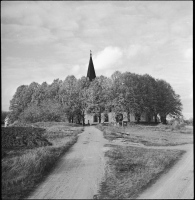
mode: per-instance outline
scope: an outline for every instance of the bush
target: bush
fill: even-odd
[[[50,121],[54,121],[59,122],[62,120],[64,120],[64,113],[60,104],[59,103],[52,100],[46,100],[42,102],[41,103],[40,105],[32,104],[30,105],[26,108],[24,110],[19,116],[19,120],[32,123],[43,121],[45,122]]]
[[[6,148],[21,147],[21,146],[26,147],[36,147],[52,145],[44,136],[43,138],[43,134],[45,131],[46,130],[41,128],[25,127],[2,127],[1,132],[2,144],[2,148]]]

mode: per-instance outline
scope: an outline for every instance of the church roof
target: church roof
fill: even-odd
[[[92,58],[92,54],[90,50],[90,57],[89,64],[88,68],[87,77],[89,77],[90,82],[91,81],[96,78],[95,70],[94,67]]]

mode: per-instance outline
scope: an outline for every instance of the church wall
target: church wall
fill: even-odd
[[[85,117],[85,124],[88,124],[88,121],[90,125],[95,124],[99,124],[99,119],[98,117],[97,122],[94,122],[94,118],[93,114],[87,114],[86,112]],[[113,112],[109,112],[108,115],[108,122],[104,122],[107,123],[115,123],[116,121],[115,117],[115,113]],[[148,120],[147,117],[145,113],[143,113],[140,118],[140,121],[145,122],[149,121]],[[130,114],[130,122],[136,122],[135,116],[131,113]],[[123,115],[123,121],[128,121],[128,117],[126,112],[124,112]],[[101,117],[101,123],[103,123],[105,119],[104,120],[104,115],[102,112]],[[153,119],[152,117],[151,121],[155,121],[154,117]]]
[[[114,122],[115,122],[115,113],[111,112],[109,113],[108,114],[108,119],[109,123]]]
[[[90,125],[91,124],[93,123],[93,115],[87,114],[85,114],[85,124],[88,124],[88,121]]]
[[[116,122],[115,117],[115,113],[114,112],[110,112],[109,114],[108,112],[109,119],[109,123],[114,122]],[[123,121],[128,121],[128,116],[126,112],[124,112],[123,115]],[[136,121],[134,115],[130,113],[130,121],[132,122]]]
[[[135,121],[135,117],[131,112],[130,115],[130,122],[135,122],[136,120]]]
[[[123,121],[128,121],[127,113],[125,112],[123,112]]]
[[[146,114],[145,113],[141,115],[140,120],[140,121],[145,122],[146,120]]]

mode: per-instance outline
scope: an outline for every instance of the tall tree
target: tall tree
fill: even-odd
[[[83,76],[83,77],[80,78],[77,83],[77,93],[78,91],[77,100],[77,112],[76,116],[79,123],[81,122],[81,119],[83,124],[84,124],[85,120],[85,116],[88,105],[89,97],[90,94],[88,88],[89,90],[90,82],[88,78]]]
[[[10,105],[9,110],[11,111],[9,115],[10,121],[11,123],[18,119],[19,115],[23,112],[25,107],[26,107],[27,103],[23,100],[26,92],[27,92],[28,86],[26,85],[22,85],[18,87],[11,101],[10,100]]]
[[[170,84],[163,80],[157,80],[158,92],[158,112],[161,118],[161,122],[166,123],[166,119],[167,115],[174,116],[182,116],[182,104],[180,98],[180,96],[176,94],[174,90],[173,89]]]
[[[107,77],[101,76],[100,77],[96,77],[96,79],[92,81],[89,88],[88,87],[89,98],[87,104],[88,104],[87,111],[88,113],[92,113],[99,117],[99,122],[101,122],[101,113],[106,112],[107,112],[107,103],[109,102],[109,98],[110,92],[109,94],[110,86],[110,81]]]
[[[73,76],[67,76],[62,85],[60,88],[59,93],[59,99],[63,107],[63,111],[65,112],[67,117],[69,121],[69,122],[73,122],[77,109],[76,101],[78,96],[77,87],[77,79]]]

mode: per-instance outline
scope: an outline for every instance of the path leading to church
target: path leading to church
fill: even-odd
[[[98,186],[102,179],[104,174],[104,167],[105,163],[104,156],[104,151],[107,149],[103,146],[107,141],[103,137],[103,133],[94,127],[92,126],[90,127],[85,127],[85,131],[80,135],[77,142],[64,157],[61,158],[61,160],[54,170],[32,195],[28,199],[93,199],[93,195],[97,194]]]
[[[85,131],[80,135],[77,142],[64,157],[62,157],[58,165],[54,170],[33,194],[28,199],[92,199],[94,195],[98,193],[98,187],[104,175],[105,160],[104,153],[108,148],[103,145],[110,143],[103,138],[103,133],[91,125],[90,127],[85,127]],[[144,191],[137,199],[193,199],[194,195],[194,180],[193,157],[193,144],[168,147],[149,147],[139,144],[132,143],[126,144],[119,140],[115,140],[109,144],[113,144],[127,146],[135,146],[141,148],[168,149],[181,149],[186,150],[186,152],[178,163],[177,163],[153,185]]]

